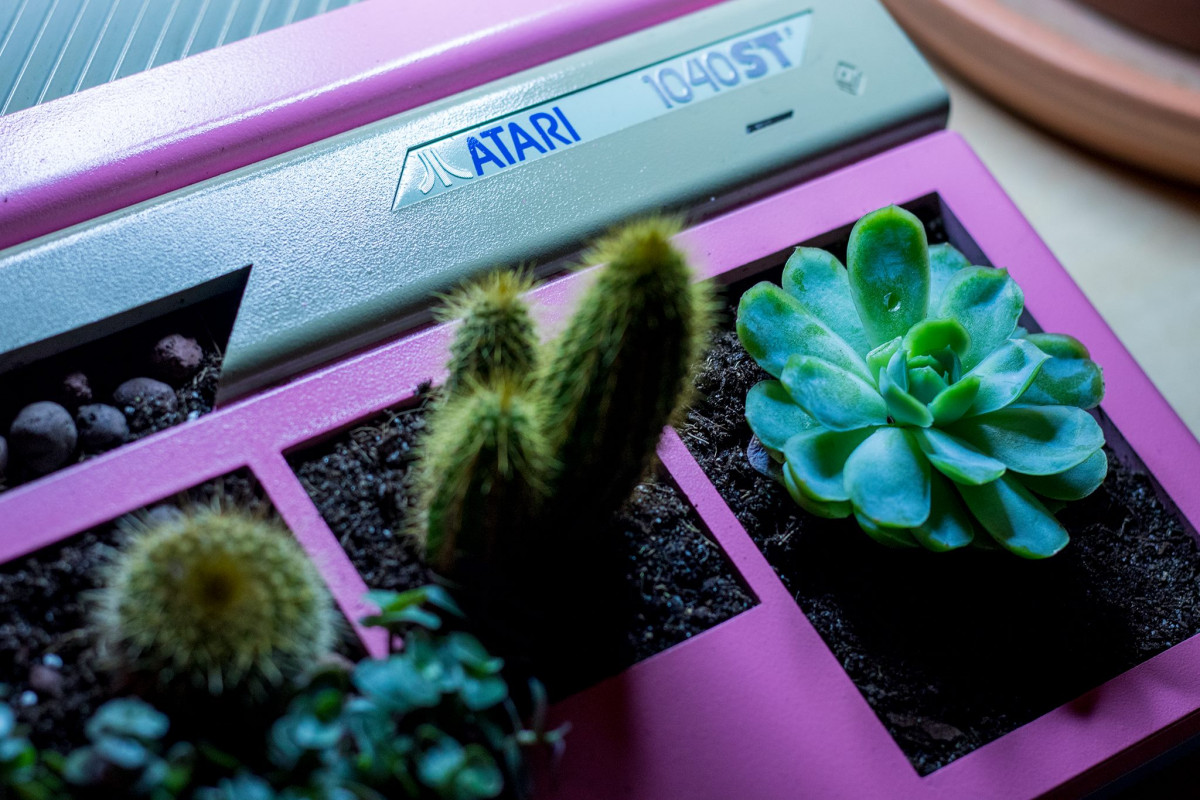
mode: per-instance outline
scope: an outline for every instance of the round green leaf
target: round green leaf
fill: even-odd
[[[866,354],[870,347],[850,293],[847,271],[834,255],[818,248],[798,247],[785,264],[781,280],[783,289],[798,300],[814,316],[818,318],[860,354]]]
[[[754,385],[747,394],[745,415],[752,431],[767,448],[780,452],[788,440],[799,432],[817,427],[818,423],[795,402],[781,382],[773,380],[767,380]]]
[[[927,427],[933,423],[933,416],[927,406],[902,388],[892,377],[892,370],[881,372],[879,382],[880,392],[886,403],[889,415],[897,424]],[[900,372],[907,384],[907,371],[902,362]],[[903,356],[900,351],[896,356]]]
[[[980,416],[963,419],[948,427],[947,431],[1000,461],[1014,471],[1032,475],[1048,475],[1062,472],[1081,463],[1104,444],[1104,436],[1098,424],[1087,412],[1077,408],[1061,406],[1022,406],[1009,407]]]
[[[958,486],[959,493],[979,522],[1002,547],[1023,558],[1034,559],[1046,558],[1059,552],[1069,541],[1068,534],[1048,510],[1012,476],[1006,475],[996,481],[980,486]]]
[[[925,522],[930,513],[930,471],[928,462],[909,432],[901,428],[885,427],[877,430],[849,456],[844,469],[844,477],[855,511],[879,525],[890,527],[911,527]]]
[[[1071,359],[1052,357],[1045,362],[1030,386],[1020,398],[1021,403],[1045,405],[1068,405],[1086,409],[1096,408],[1103,399],[1105,388],[1102,370],[1095,362],[1087,359]]]
[[[1025,487],[1042,496],[1056,500],[1069,501],[1079,500],[1091,494],[1103,483],[1108,471],[1108,459],[1104,450],[1100,449],[1079,464],[1061,473],[1041,476],[1017,475],[1019,479]]]
[[[854,349],[780,287],[763,281],[745,292],[739,302],[736,327],[740,341],[754,360],[772,376],[779,378],[788,359],[794,355],[807,355],[823,359],[858,375],[865,380],[872,379],[863,360]]]
[[[945,290],[937,316],[955,319],[965,328],[970,338],[966,353],[961,356],[964,368],[970,370],[1012,335],[1023,309],[1023,292],[1004,270],[981,267],[969,267],[958,271]]]
[[[903,348],[908,352],[910,357],[932,354],[948,348],[961,356],[967,350],[970,338],[967,332],[956,319],[925,319],[913,326],[904,337]]]
[[[944,552],[964,547],[974,540],[974,529],[970,515],[964,507],[949,481],[935,473],[931,473],[931,508],[929,516],[925,522],[912,528],[911,532],[914,538],[925,548],[936,552]]]
[[[966,377],[956,383],[952,384],[930,401],[928,405],[937,426],[945,426],[961,418],[971,406],[980,387],[980,380],[976,377]]]
[[[1025,340],[1016,339],[1005,342],[980,362],[968,375],[979,379],[980,387],[972,404],[964,416],[980,415],[1003,408],[1017,401],[1032,383],[1048,357],[1036,347]]]
[[[926,235],[922,224],[913,214],[895,206],[889,206],[863,216],[852,229],[847,249],[849,280],[852,297],[868,339],[873,346],[904,334],[927,315],[930,284],[930,267]]]
[[[1032,343],[1049,356],[1070,360],[1081,360],[1090,358],[1089,351],[1080,341],[1066,334],[1048,333],[1036,333],[1026,335],[1027,340]]]
[[[935,429],[914,431],[919,445],[932,465],[940,472],[955,482],[961,484],[980,485],[996,480],[1007,470],[1004,464],[982,453],[977,449],[942,431]]]
[[[883,526],[856,512],[855,518],[861,529],[877,542],[886,546],[896,548],[914,548],[920,546],[909,529]]]
[[[873,429],[863,429],[841,432],[822,429],[817,429],[797,434],[788,440],[783,451],[794,480],[804,489],[807,496],[822,502],[843,502],[849,500],[849,494],[844,485],[843,472],[847,458],[871,434]]]
[[[931,282],[929,304],[930,309],[938,309],[946,287],[960,269],[971,266],[967,258],[950,244],[938,244],[929,247]]]
[[[872,380],[877,376],[882,369],[886,369],[896,353],[901,351],[903,338],[898,336],[893,339],[877,346],[868,353],[866,357],[867,366]]]
[[[908,371],[909,393],[918,400],[926,404],[930,402],[948,387],[947,383],[936,368],[931,366],[921,366],[913,368],[911,360]]]
[[[821,359],[797,354],[789,359],[781,375],[781,381],[795,402],[821,424],[832,430],[843,431],[885,424],[887,420],[887,406],[877,390],[865,380],[835,365]]]
[[[798,481],[792,469],[785,463],[782,471],[785,488],[794,501],[805,510],[819,517],[833,519],[845,518],[851,515],[852,509],[850,502],[837,502],[829,503],[820,501],[808,495]]]

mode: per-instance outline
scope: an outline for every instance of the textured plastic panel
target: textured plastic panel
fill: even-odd
[[[86,89],[357,2],[362,0],[1,0],[0,5],[0,114],[7,114]]]
[[[741,0],[716,6],[564,58],[9,250],[0,255],[0,296],[6,296],[10,312],[0,323],[0,370],[22,365],[70,343],[80,330],[247,265],[254,265],[225,356],[221,398],[227,400],[422,322],[431,297],[470,275],[500,263],[548,259],[569,252],[588,236],[622,218],[666,206],[710,213],[804,171],[810,175],[942,126],[947,96],[931,71],[879,6],[868,0]],[[398,182],[410,151],[628,73],[650,72],[660,61],[777,23],[811,10],[812,33],[800,65],[593,140],[581,125],[581,140],[548,156],[394,210]],[[652,99],[652,88],[636,83]]]

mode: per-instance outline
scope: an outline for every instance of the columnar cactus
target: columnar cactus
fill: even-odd
[[[781,287],[764,282],[747,291],[739,303],[737,329],[746,351],[774,378],[754,385],[747,398],[746,417],[754,433],[780,466],[777,476],[797,503],[816,515],[833,518],[854,516],[866,534],[886,544],[944,551],[979,542],[977,525],[1004,548],[1024,558],[1045,558],[1063,549],[1069,537],[1039,497],[1059,501],[1083,498],[1098,487],[1108,472],[1102,430],[1087,410],[1099,404],[1104,390],[1101,372],[1081,343],[1063,334],[1026,334],[1017,324],[1023,309],[1023,292],[1004,270],[972,266],[948,244],[929,248],[921,222],[903,209],[888,207],[864,216],[853,229],[847,250],[848,270],[825,251],[800,247],[785,265]]]
[[[527,273],[498,270],[464,287],[449,297],[438,317],[443,320],[460,320],[460,326],[452,346],[448,378],[444,388],[448,395],[453,395],[471,383],[487,383],[495,373],[513,376],[530,375],[536,363],[538,343],[535,330],[523,294],[531,288],[532,280]]]
[[[700,355],[711,321],[712,293],[708,283],[693,283],[691,267],[669,239],[678,231],[678,222],[657,218],[630,224],[598,242],[587,258],[586,264],[605,264],[561,335],[553,344],[540,381],[546,405],[546,431],[559,464],[554,487],[555,501],[575,513],[603,513],[622,503],[646,468],[663,430],[691,388],[690,369]]]
[[[422,519],[425,549],[433,566],[447,571],[461,554],[468,553],[488,558],[496,554],[506,531],[527,529],[542,505],[552,464],[536,405],[523,381],[497,377],[489,384],[471,382],[435,410],[423,455]]]
[[[333,605],[316,569],[290,534],[277,523],[242,511],[214,506],[193,507],[178,515],[136,518],[124,523],[131,538],[109,569],[98,598],[97,623],[104,648],[120,667],[155,675],[165,685],[185,684],[206,690],[213,695],[239,689],[254,695],[292,679],[330,649],[336,632]]]
[[[446,399],[433,410],[423,456],[422,529],[426,551],[435,566],[447,570],[460,554],[493,555],[505,530],[530,532],[567,513],[584,520],[599,520],[622,502],[647,466],[660,435],[690,386],[689,369],[697,358],[711,318],[711,289],[695,283],[683,255],[669,243],[679,225],[669,220],[653,219],[629,225],[602,240],[588,255],[587,265],[604,264],[561,337],[551,345],[540,366],[536,366],[528,312],[518,292],[527,287],[527,279],[500,272],[452,297],[444,315],[462,319],[453,345]]]

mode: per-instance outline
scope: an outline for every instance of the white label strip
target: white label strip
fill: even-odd
[[[394,210],[492,176],[571,147],[649,121],[675,109],[703,101],[801,65],[811,24],[811,12],[806,12],[744,32],[631,72],[409,150],[406,156],[392,206]]]

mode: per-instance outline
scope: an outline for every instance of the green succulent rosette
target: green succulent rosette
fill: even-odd
[[[1079,341],[1062,334],[1028,334],[1017,325],[1025,304],[1022,291],[1005,270],[974,266],[951,245],[928,246],[923,226],[911,213],[893,206],[867,214],[851,230],[846,267],[824,250],[799,247],[784,268],[781,287],[764,281],[744,293],[738,306],[737,331],[744,348],[774,379],[760,382],[748,392],[745,417],[774,462],[772,472],[799,505],[822,518],[854,517],[869,536],[887,545],[946,551],[968,546],[1001,547],[1023,558],[1045,558],[1062,550],[1070,537],[1047,506],[1086,497],[1100,485],[1108,472],[1102,429],[1087,410],[1098,405],[1104,394],[1102,372]]]

